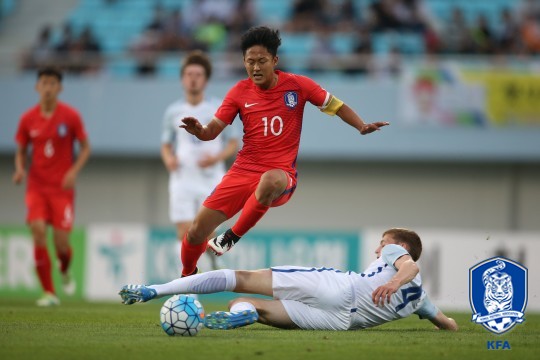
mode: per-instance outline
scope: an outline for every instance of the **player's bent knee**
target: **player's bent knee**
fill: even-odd
[[[272,171],[268,171],[261,176],[261,180],[260,182],[261,186],[263,186],[270,189],[277,189],[286,186],[287,180],[287,178],[285,174],[281,170],[277,171],[276,171],[270,170]]]

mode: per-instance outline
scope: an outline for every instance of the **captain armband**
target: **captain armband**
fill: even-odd
[[[336,115],[336,114],[343,105],[344,103],[343,101],[332,95],[331,96],[329,100],[326,105],[326,106],[321,107],[321,111],[327,114],[332,116]]]

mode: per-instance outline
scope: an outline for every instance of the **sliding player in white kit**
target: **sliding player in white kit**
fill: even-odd
[[[184,98],[173,103],[166,109],[163,122],[161,154],[164,165],[170,173],[169,186],[169,207],[170,220],[177,225],[177,238],[181,241],[204,201],[221,180],[225,173],[225,161],[236,153],[238,146],[238,141],[231,130],[224,132],[213,141],[207,142],[199,140],[179,127],[181,119],[188,116],[195,116],[205,122],[211,121],[214,114],[221,104],[221,99],[205,97],[205,89],[212,72],[211,64],[207,56],[200,51],[193,51],[187,55],[182,64],[180,73],[182,86],[184,91]],[[213,270],[217,269],[215,256],[208,251]]]
[[[440,329],[458,330],[456,322],[442,313],[429,299],[422,287],[422,282],[416,262],[420,256],[422,249],[421,239],[411,230],[394,228],[384,232],[380,245],[376,250],[377,258],[363,273],[343,272],[329,268],[316,268],[285,266],[253,271],[220,270],[178,279],[162,285],[126,285],[119,292],[124,304],[147,301],[157,297],[175,294],[196,293],[200,294],[230,291],[271,296],[272,300],[257,298],[239,298],[230,302],[230,312],[221,311],[207,314],[204,320],[206,327],[213,329],[230,329],[258,322],[279,328],[317,330],[351,330],[369,328],[416,314],[423,319],[428,319]]]

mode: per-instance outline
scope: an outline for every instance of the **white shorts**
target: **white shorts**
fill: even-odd
[[[282,301],[286,311],[293,322],[302,329],[319,330],[348,330],[351,322],[351,312],[354,302],[354,294],[351,275],[331,268],[312,268],[293,266],[272,267],[272,282],[274,298]]]
[[[202,177],[198,173],[194,172],[189,173],[185,171],[183,172],[178,171],[171,173],[169,181],[169,215],[171,222],[175,223],[184,222],[189,222],[193,221],[203,203],[214,189],[221,179],[222,174],[220,173],[208,178]]]

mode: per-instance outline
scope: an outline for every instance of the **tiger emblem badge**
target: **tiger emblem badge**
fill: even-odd
[[[286,106],[291,109],[294,109],[298,103],[298,95],[297,93],[293,91],[288,91],[284,96],[284,101]]]
[[[527,292],[528,270],[522,265],[509,259],[501,257],[495,257],[476,264],[469,271],[469,292],[470,304],[473,311],[472,321],[483,326],[489,331],[500,334],[508,331],[525,320],[524,313],[527,303]]]

